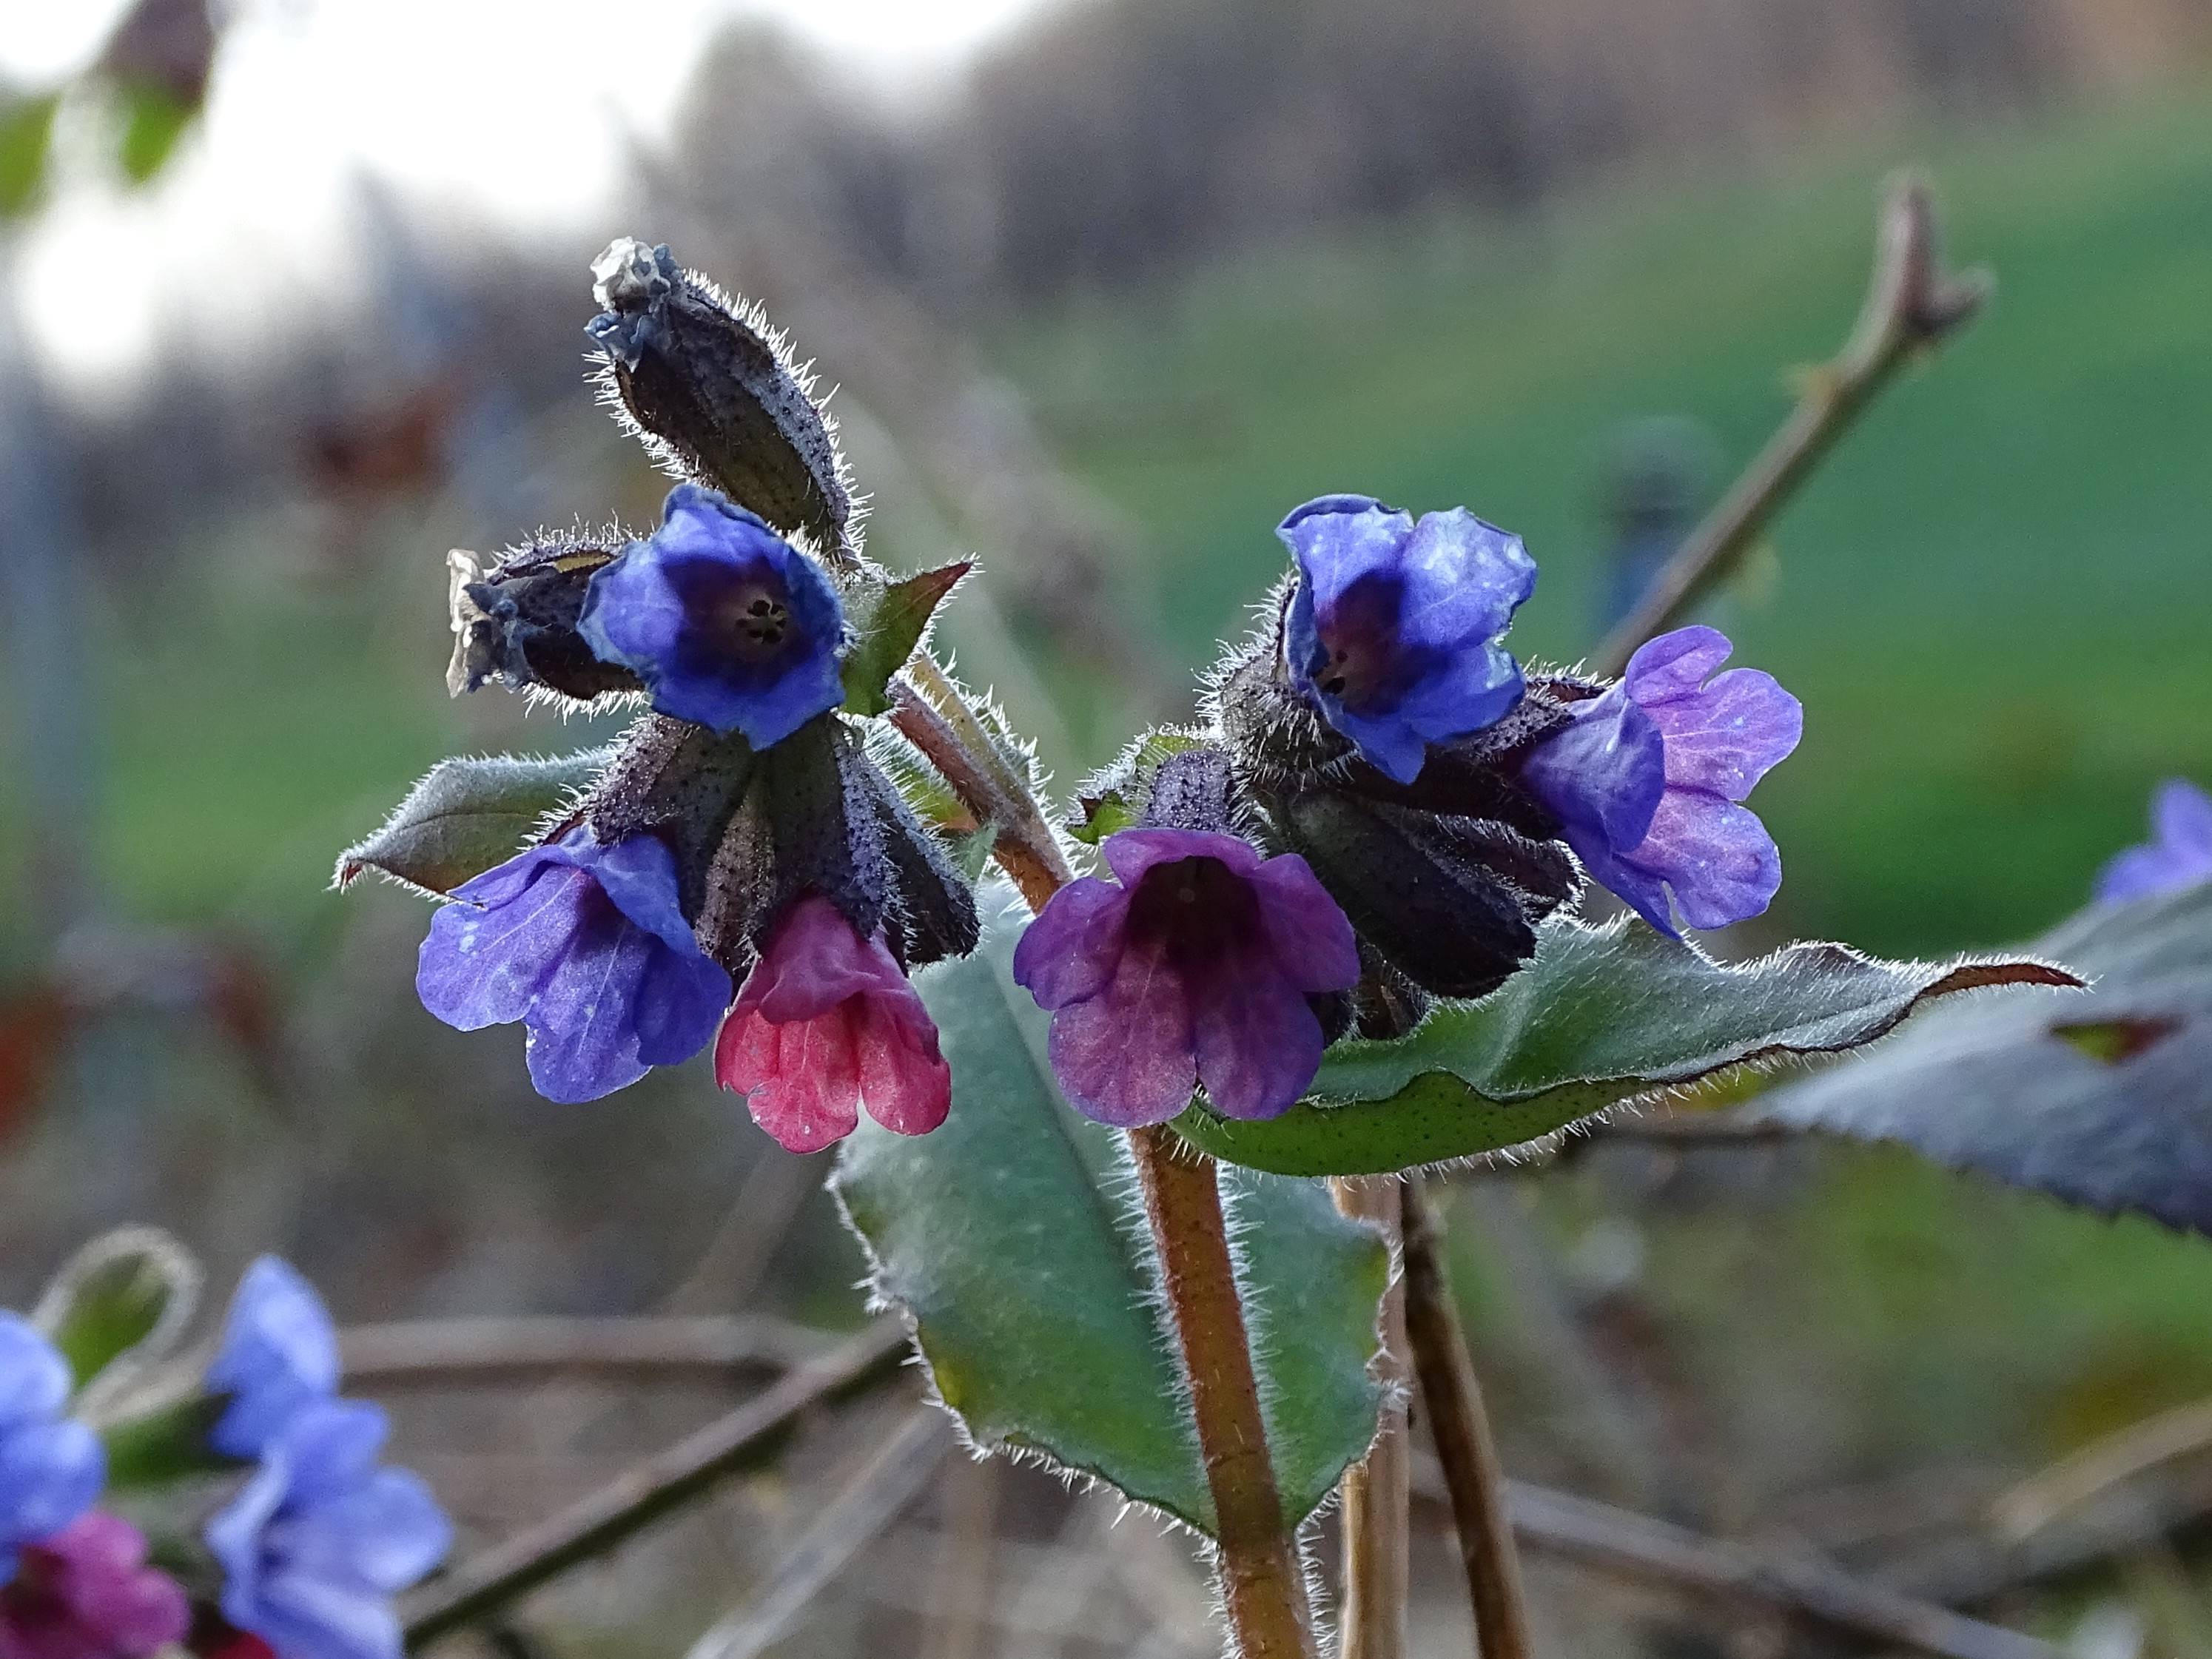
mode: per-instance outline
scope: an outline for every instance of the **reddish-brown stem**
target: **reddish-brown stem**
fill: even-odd
[[[1220,1589],[1242,1659],[1303,1659],[1313,1651],[1310,1607],[1273,1469],[1239,1291],[1228,1246],[1214,1164],[1160,1125],[1130,1131],[1128,1138],[1158,1254],[1163,1290],[1174,1314],[1204,1466],[1215,1506]]]
[[[1217,1523],[1216,1569],[1239,1659],[1308,1659],[1314,1650],[1310,1602],[1277,1489],[1213,1163],[1159,1126],[1131,1131],[1127,1138],[1161,1264],[1163,1293],[1172,1315]],[[950,677],[923,651],[907,667],[911,684],[894,682],[892,723],[927,757],[969,811],[997,830],[994,855],[1035,911],[1074,875],[1025,779],[1016,774]]]
[[[1407,1326],[1415,1368],[1455,1521],[1482,1659],[1531,1659],[1517,1559],[1505,1506],[1504,1483],[1468,1350],[1440,1259],[1437,1222],[1417,1177],[1408,1177],[1403,1188],[1403,1254]]]

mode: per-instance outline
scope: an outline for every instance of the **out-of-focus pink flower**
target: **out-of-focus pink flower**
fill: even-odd
[[[135,1526],[116,1516],[95,1510],[55,1534],[21,1550],[16,1575],[0,1591],[0,1659],[143,1659],[165,1645],[183,1639],[191,1620],[185,1592],[164,1573],[146,1565],[148,1542]]]
[[[811,894],[791,908],[748,976],[720,1031],[715,1051],[716,1076],[722,1087],[746,1094],[753,1119],[788,1151],[811,1153],[832,1145],[855,1128],[861,1105],[884,1127],[905,1135],[925,1133],[944,1122],[951,1104],[951,1070],[940,1054],[937,1029],[922,1002],[880,938],[863,938],[830,899]]]

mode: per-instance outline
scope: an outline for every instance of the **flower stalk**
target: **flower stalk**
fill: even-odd
[[[1216,1571],[1238,1659],[1309,1659],[1315,1650],[1311,1610],[1290,1527],[1285,1525],[1212,1159],[1186,1146],[1164,1125],[1130,1129],[1127,1137],[1161,1265],[1161,1288],[1173,1320],[1217,1523]],[[1030,787],[1009,765],[959,689],[925,651],[908,666],[911,684],[895,687],[893,723],[927,757],[977,820],[998,830],[993,854],[1035,911],[1075,877]]]

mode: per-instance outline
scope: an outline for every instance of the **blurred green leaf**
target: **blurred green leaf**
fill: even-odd
[[[1079,1116],[1060,1097],[1042,1056],[1047,1019],[1011,981],[1007,962],[1023,925],[1000,885],[986,892],[986,941],[973,957],[924,970],[917,982],[939,1025],[957,1088],[949,1121],[926,1137],[901,1138],[866,1121],[845,1144],[833,1186],[872,1257],[876,1294],[911,1315],[940,1395],[981,1446],[1040,1455],[1208,1531],[1213,1511],[1184,1391],[1153,1293],[1157,1263],[1121,1135]],[[1378,1236],[1338,1214],[1320,1186],[1224,1169],[1223,1197],[1235,1237],[1285,1520],[1296,1522],[1318,1504],[1373,1437],[1381,1395],[1367,1370],[1389,1261]]]
[[[1972,1000],[1933,1012],[1893,1042],[1850,1066],[1790,1084],[1766,1096],[1755,1109],[1763,1119],[1859,1139],[1900,1141],[1945,1166],[1977,1170],[2106,1213],[2136,1211],[2177,1228],[2212,1234],[2212,884],[2077,915],[2028,948],[2075,966],[2094,982],[2081,994]]]
[[[1977,988],[2011,984],[2074,985],[2072,975],[2036,960],[1975,960],[1939,964],[1882,962],[1834,944],[1799,944],[1752,963],[1727,966],[1626,917],[1600,928],[1556,919],[1540,930],[1537,957],[1496,993],[1477,1002],[1439,1005],[1414,1032],[1397,1041],[1342,1042],[1326,1057],[1308,1102],[1267,1122],[1231,1121],[1195,1106],[1175,1125],[1185,1137],[1220,1158],[1298,1176],[1380,1173],[1496,1152],[1537,1139],[1610,1108],[1753,1060],[1848,1050],[1885,1035],[1927,1000]]]
[[[847,712],[869,717],[884,713],[891,707],[887,693],[890,680],[908,662],[925,635],[936,609],[973,567],[962,561],[890,584],[872,580],[860,592],[846,597],[847,615],[857,639],[842,667]]]
[[[133,1226],[102,1235],[78,1250],[40,1299],[34,1319],[70,1364],[79,1395],[128,1355],[134,1370],[164,1352],[183,1330],[197,1302],[201,1276],[196,1260],[173,1237],[155,1229]]]
[[[412,789],[379,830],[341,854],[333,878],[341,891],[368,870],[433,895],[442,895],[514,855],[524,842],[569,806],[608,764],[611,751],[602,748],[561,757],[455,757],[440,763]]]
[[[122,1492],[163,1486],[191,1476],[216,1472],[234,1466],[209,1447],[209,1436],[228,1406],[225,1399],[197,1393],[185,1399],[168,1401],[144,1413],[106,1426],[100,1435],[106,1454],[108,1488]]]
[[[59,102],[58,94],[15,100],[0,110],[0,218],[12,218],[23,213],[35,198],[45,173],[54,116]]]
[[[198,112],[198,103],[182,100],[170,89],[149,82],[131,82],[117,85],[116,93],[122,112],[122,131],[117,156],[125,174],[135,184],[145,185],[160,171]]]

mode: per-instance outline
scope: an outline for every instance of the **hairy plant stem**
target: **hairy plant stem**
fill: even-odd
[[[1342,1484],[1343,1600],[1339,1619],[1339,1659],[1401,1659],[1406,1651],[1409,1563],[1410,1442],[1404,1389],[1409,1364],[1403,1274],[1392,1279],[1382,1303],[1381,1380],[1395,1392],[1382,1412],[1376,1436],[1364,1459],[1347,1470]],[[1401,1228],[1401,1183],[1395,1178],[1339,1178],[1328,1183],[1338,1209],[1349,1216],[1376,1222],[1395,1243]]]
[[[1438,1226],[1417,1176],[1404,1183],[1402,1243],[1407,1328],[1415,1368],[1455,1518],[1482,1659],[1531,1659],[1520,1575],[1506,1506],[1504,1484],[1476,1379],[1440,1257]]]
[[[1158,1126],[1129,1131],[1127,1138],[1162,1268],[1162,1285],[1190,1387],[1192,1410],[1217,1521],[1215,1568],[1239,1659],[1306,1659],[1315,1652],[1311,1612],[1291,1534],[1282,1513],[1212,1160]],[[1074,876],[1026,777],[1011,765],[960,690],[925,651],[907,666],[909,684],[895,684],[893,723],[931,763],[969,811],[998,831],[993,854],[1036,911]]]
[[[1903,366],[1938,345],[1976,313],[1993,286],[1986,271],[1948,274],[1941,266],[1933,197],[1925,181],[1908,174],[1891,181],[1878,224],[1877,254],[1865,301],[1852,333],[1835,359],[1806,373],[1797,405],[1728,492],[1690,534],[1593,656],[1592,668],[1601,676],[1619,676],[1637,647],[1679,621],[1742,560],[1770,520]]]

